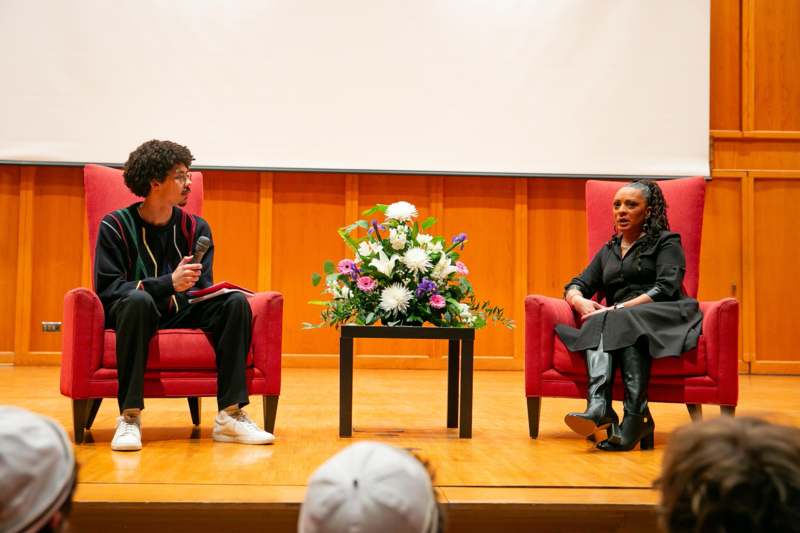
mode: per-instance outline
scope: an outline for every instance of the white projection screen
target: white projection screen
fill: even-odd
[[[361,0],[0,0],[0,162],[121,163],[139,143],[152,138],[173,139],[189,146],[197,158],[196,167],[541,175],[708,175],[710,0]]]

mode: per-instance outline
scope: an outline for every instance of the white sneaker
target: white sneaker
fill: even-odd
[[[225,411],[220,411],[216,417],[215,424],[212,434],[213,440],[220,442],[232,442],[244,444],[270,444],[274,442],[274,435],[261,429],[251,420],[243,410],[240,410],[232,416]]]
[[[125,420],[124,415],[117,418],[117,424],[115,433],[111,443],[111,449],[117,451],[136,451],[141,450],[142,446],[141,437],[141,418],[137,417],[132,423]]]

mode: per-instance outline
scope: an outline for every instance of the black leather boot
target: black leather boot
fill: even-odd
[[[585,412],[579,413],[574,412],[566,415],[565,422],[573,431],[585,437],[591,437],[597,432],[618,423],[618,417],[612,407],[612,389],[614,373],[613,359],[609,353],[604,351],[601,343],[596,350],[586,350],[586,358],[588,379],[587,390],[587,408]]]
[[[649,410],[647,400],[647,387],[649,382],[651,358],[649,354],[643,353],[633,345],[618,351],[618,356],[622,379],[625,387],[624,404],[624,417],[619,429],[611,434],[609,439],[598,444],[598,448],[607,451],[627,451],[635,448],[638,443],[643,450],[654,448],[654,431],[655,425]]]

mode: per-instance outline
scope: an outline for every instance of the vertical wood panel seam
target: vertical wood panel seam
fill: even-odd
[[[755,0],[742,0],[741,9],[741,96],[742,130],[746,133],[755,129],[755,42]]]
[[[15,353],[15,363],[18,364],[27,359],[30,345],[32,290],[33,224],[34,183],[36,167],[23,167],[20,171],[19,202],[18,247],[19,245],[17,268],[16,297],[15,306],[16,310],[15,337],[14,341]]]
[[[512,311],[516,324],[516,328],[514,332],[514,359],[522,363],[524,359],[524,303],[528,290],[528,190],[529,180],[525,178],[520,178],[515,181],[514,226],[514,291],[515,307]]]
[[[260,172],[259,194],[258,251],[258,291],[270,290],[272,285],[272,271],[271,266],[272,260],[273,224],[274,173],[270,172]]]
[[[432,232],[435,234],[443,234],[445,218],[444,203],[444,176],[429,176],[427,179],[428,183],[430,210],[431,214],[437,221],[435,227],[439,230]],[[430,341],[428,351],[431,358],[440,359],[447,357],[447,343]]]
[[[756,286],[755,263],[755,234],[754,205],[755,199],[754,180],[752,172],[748,172],[742,181],[742,267],[743,283],[741,316],[743,321],[742,338],[743,357],[744,361],[749,362],[756,359],[755,347],[756,343],[756,314],[755,303]]]

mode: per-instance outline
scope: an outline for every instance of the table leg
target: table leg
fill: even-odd
[[[339,437],[352,437],[352,404],[353,382],[353,338],[340,338],[340,347],[339,376],[340,380],[339,397],[340,418],[339,423]]]
[[[453,428],[458,427],[458,417],[459,385],[458,381],[459,371],[459,352],[460,344],[458,340],[449,340],[448,365],[447,400],[447,428]]]
[[[473,339],[464,339],[461,343],[461,384],[459,438],[471,438],[472,434],[472,410],[473,388]]]

